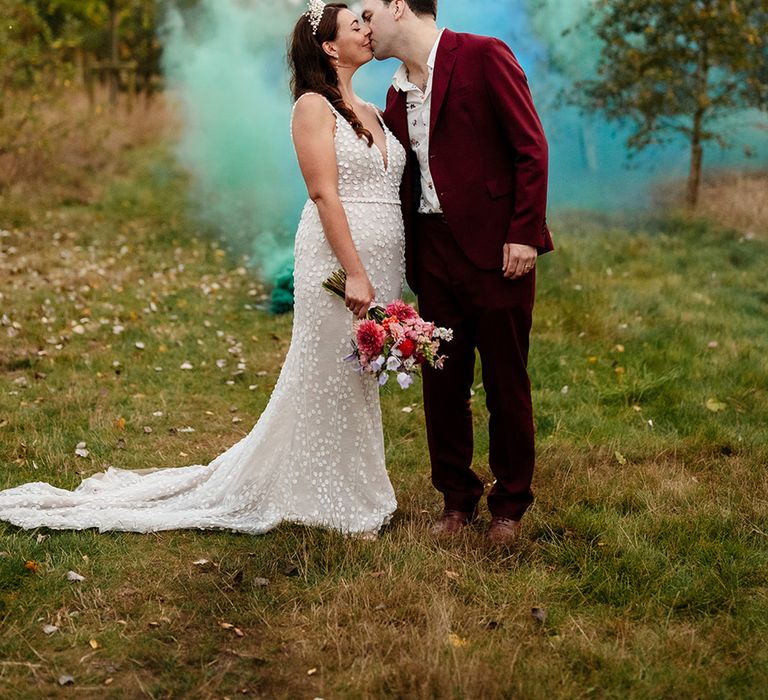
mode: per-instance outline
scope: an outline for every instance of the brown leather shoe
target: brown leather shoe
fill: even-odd
[[[521,522],[506,518],[500,517],[493,517],[487,534],[487,538],[490,544],[497,546],[510,546],[519,538],[521,531]]]
[[[455,535],[471,522],[475,518],[475,513],[471,512],[465,512],[454,510],[445,510],[438,521],[432,527],[432,534],[441,537],[447,537]]]

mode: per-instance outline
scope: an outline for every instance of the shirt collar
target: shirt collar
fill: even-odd
[[[392,84],[398,91],[406,92],[410,89],[417,88],[408,80],[406,65],[402,62],[393,77]],[[427,65],[430,76],[429,80],[431,81],[431,77],[436,61],[436,57],[440,41],[445,30],[441,28],[427,60]]]

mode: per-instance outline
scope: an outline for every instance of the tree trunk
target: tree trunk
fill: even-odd
[[[110,14],[111,54],[111,64],[109,73],[110,77],[109,83],[110,89],[110,102],[113,107],[117,105],[118,98],[119,78],[119,46],[118,23],[118,13],[117,0],[110,0],[109,4]]]
[[[701,37],[696,76],[698,86],[697,105],[693,117],[691,137],[691,159],[686,201],[689,209],[695,209],[698,201],[701,177],[703,154],[702,135],[705,113],[709,100],[708,87],[708,77],[710,68],[709,61],[709,47],[705,37]]]
[[[703,156],[703,149],[701,141],[702,119],[702,111],[698,109],[694,117],[693,130],[691,137],[691,158],[686,201],[689,208],[694,209],[697,207],[700,186]]]

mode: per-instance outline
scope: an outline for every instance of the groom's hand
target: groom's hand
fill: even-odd
[[[529,273],[534,269],[538,254],[536,248],[527,245],[511,243],[506,243],[503,249],[503,269],[504,277],[511,279],[518,279]]]

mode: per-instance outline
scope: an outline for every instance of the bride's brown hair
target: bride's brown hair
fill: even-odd
[[[367,140],[369,147],[373,144],[374,140],[370,131],[365,128],[352,109],[344,100],[338,88],[338,77],[329,57],[322,48],[323,42],[335,40],[338,32],[338,15],[341,9],[347,9],[347,5],[342,3],[330,3],[325,6],[316,34],[312,34],[312,28],[308,19],[305,15],[299,17],[290,40],[288,58],[291,71],[291,89],[295,100],[307,92],[314,92],[323,95],[352,127],[358,136]]]

